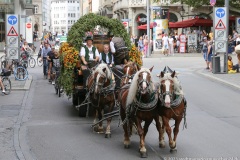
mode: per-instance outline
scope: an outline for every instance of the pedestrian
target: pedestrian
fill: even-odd
[[[144,41],[143,40],[144,46],[144,57],[147,57],[148,51],[148,36],[146,34]]]
[[[169,55],[173,55],[174,57],[174,38],[173,37],[175,36],[170,35],[168,40],[169,42]]]
[[[203,46],[202,51],[204,59],[206,63],[206,69],[210,69],[209,66],[208,59],[207,58],[208,52],[208,48],[207,37],[204,37],[203,40],[202,44]]]
[[[212,71],[212,61],[211,63],[212,57],[212,41],[209,41],[208,44],[207,59],[207,61],[209,68],[209,70]]]
[[[164,56],[165,54],[168,55],[170,54],[168,53],[169,47],[169,43],[167,34],[164,34],[164,35],[162,39],[162,45],[164,50],[163,51]]]
[[[235,48],[236,45],[236,40],[238,37],[238,32],[235,30],[233,30],[233,33],[231,41],[232,41]]]
[[[238,34],[238,36],[236,40],[236,45],[239,45],[240,43],[240,34]]]
[[[141,53],[142,57],[144,56],[144,52],[143,54],[144,49],[143,38],[141,35],[138,42],[138,49]]]
[[[238,64],[234,65],[233,66],[232,58],[229,54],[228,59],[228,71],[232,71],[233,70],[237,72],[239,72],[239,65]]]
[[[43,72],[45,77],[48,78],[47,75],[47,68],[48,66],[47,55],[49,51],[50,53],[51,49],[48,44],[49,43],[44,43],[44,47],[43,47],[41,55],[43,62]]]
[[[240,65],[240,44],[236,46],[235,48],[235,52],[237,55],[239,67]]]
[[[2,88],[2,93],[5,93],[5,89],[3,84],[1,76],[0,77],[0,88]]]

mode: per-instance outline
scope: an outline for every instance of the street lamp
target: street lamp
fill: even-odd
[[[183,1],[181,0],[181,6],[180,15],[182,19],[183,22],[183,19],[185,11],[183,5]],[[183,27],[182,29],[182,34],[183,32]]]

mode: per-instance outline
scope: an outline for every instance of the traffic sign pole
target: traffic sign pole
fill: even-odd
[[[215,35],[213,36],[213,40],[212,51],[213,55],[212,59],[213,57],[212,62],[212,73],[215,74],[216,72],[215,64],[216,62],[215,45]],[[213,26],[213,33],[215,34],[215,26]],[[215,22],[215,13],[213,17],[213,22]],[[215,11],[215,7],[213,5],[213,11]]]
[[[229,19],[228,21],[229,17],[229,0],[225,0],[226,14],[227,19],[226,24],[226,37],[225,35],[226,40],[225,42],[226,46],[228,46],[228,42],[229,28]],[[224,57],[224,72],[228,73],[228,47],[226,47],[226,53]]]

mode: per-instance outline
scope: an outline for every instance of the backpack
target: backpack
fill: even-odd
[[[113,44],[114,42],[114,46],[116,50],[116,51],[123,47],[127,47],[125,45],[124,39],[123,41],[123,38],[119,37],[114,37],[112,40]]]

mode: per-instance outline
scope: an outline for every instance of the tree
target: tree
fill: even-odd
[[[192,7],[197,7],[195,8],[205,5],[210,5],[210,0],[171,0],[171,3],[181,2],[188,5]],[[231,0],[230,2],[229,0],[229,5],[234,8],[238,8],[240,7],[240,3],[239,0]],[[224,0],[217,0],[216,5],[217,6],[224,6]],[[161,1],[159,0],[151,0],[155,3],[159,3]]]

